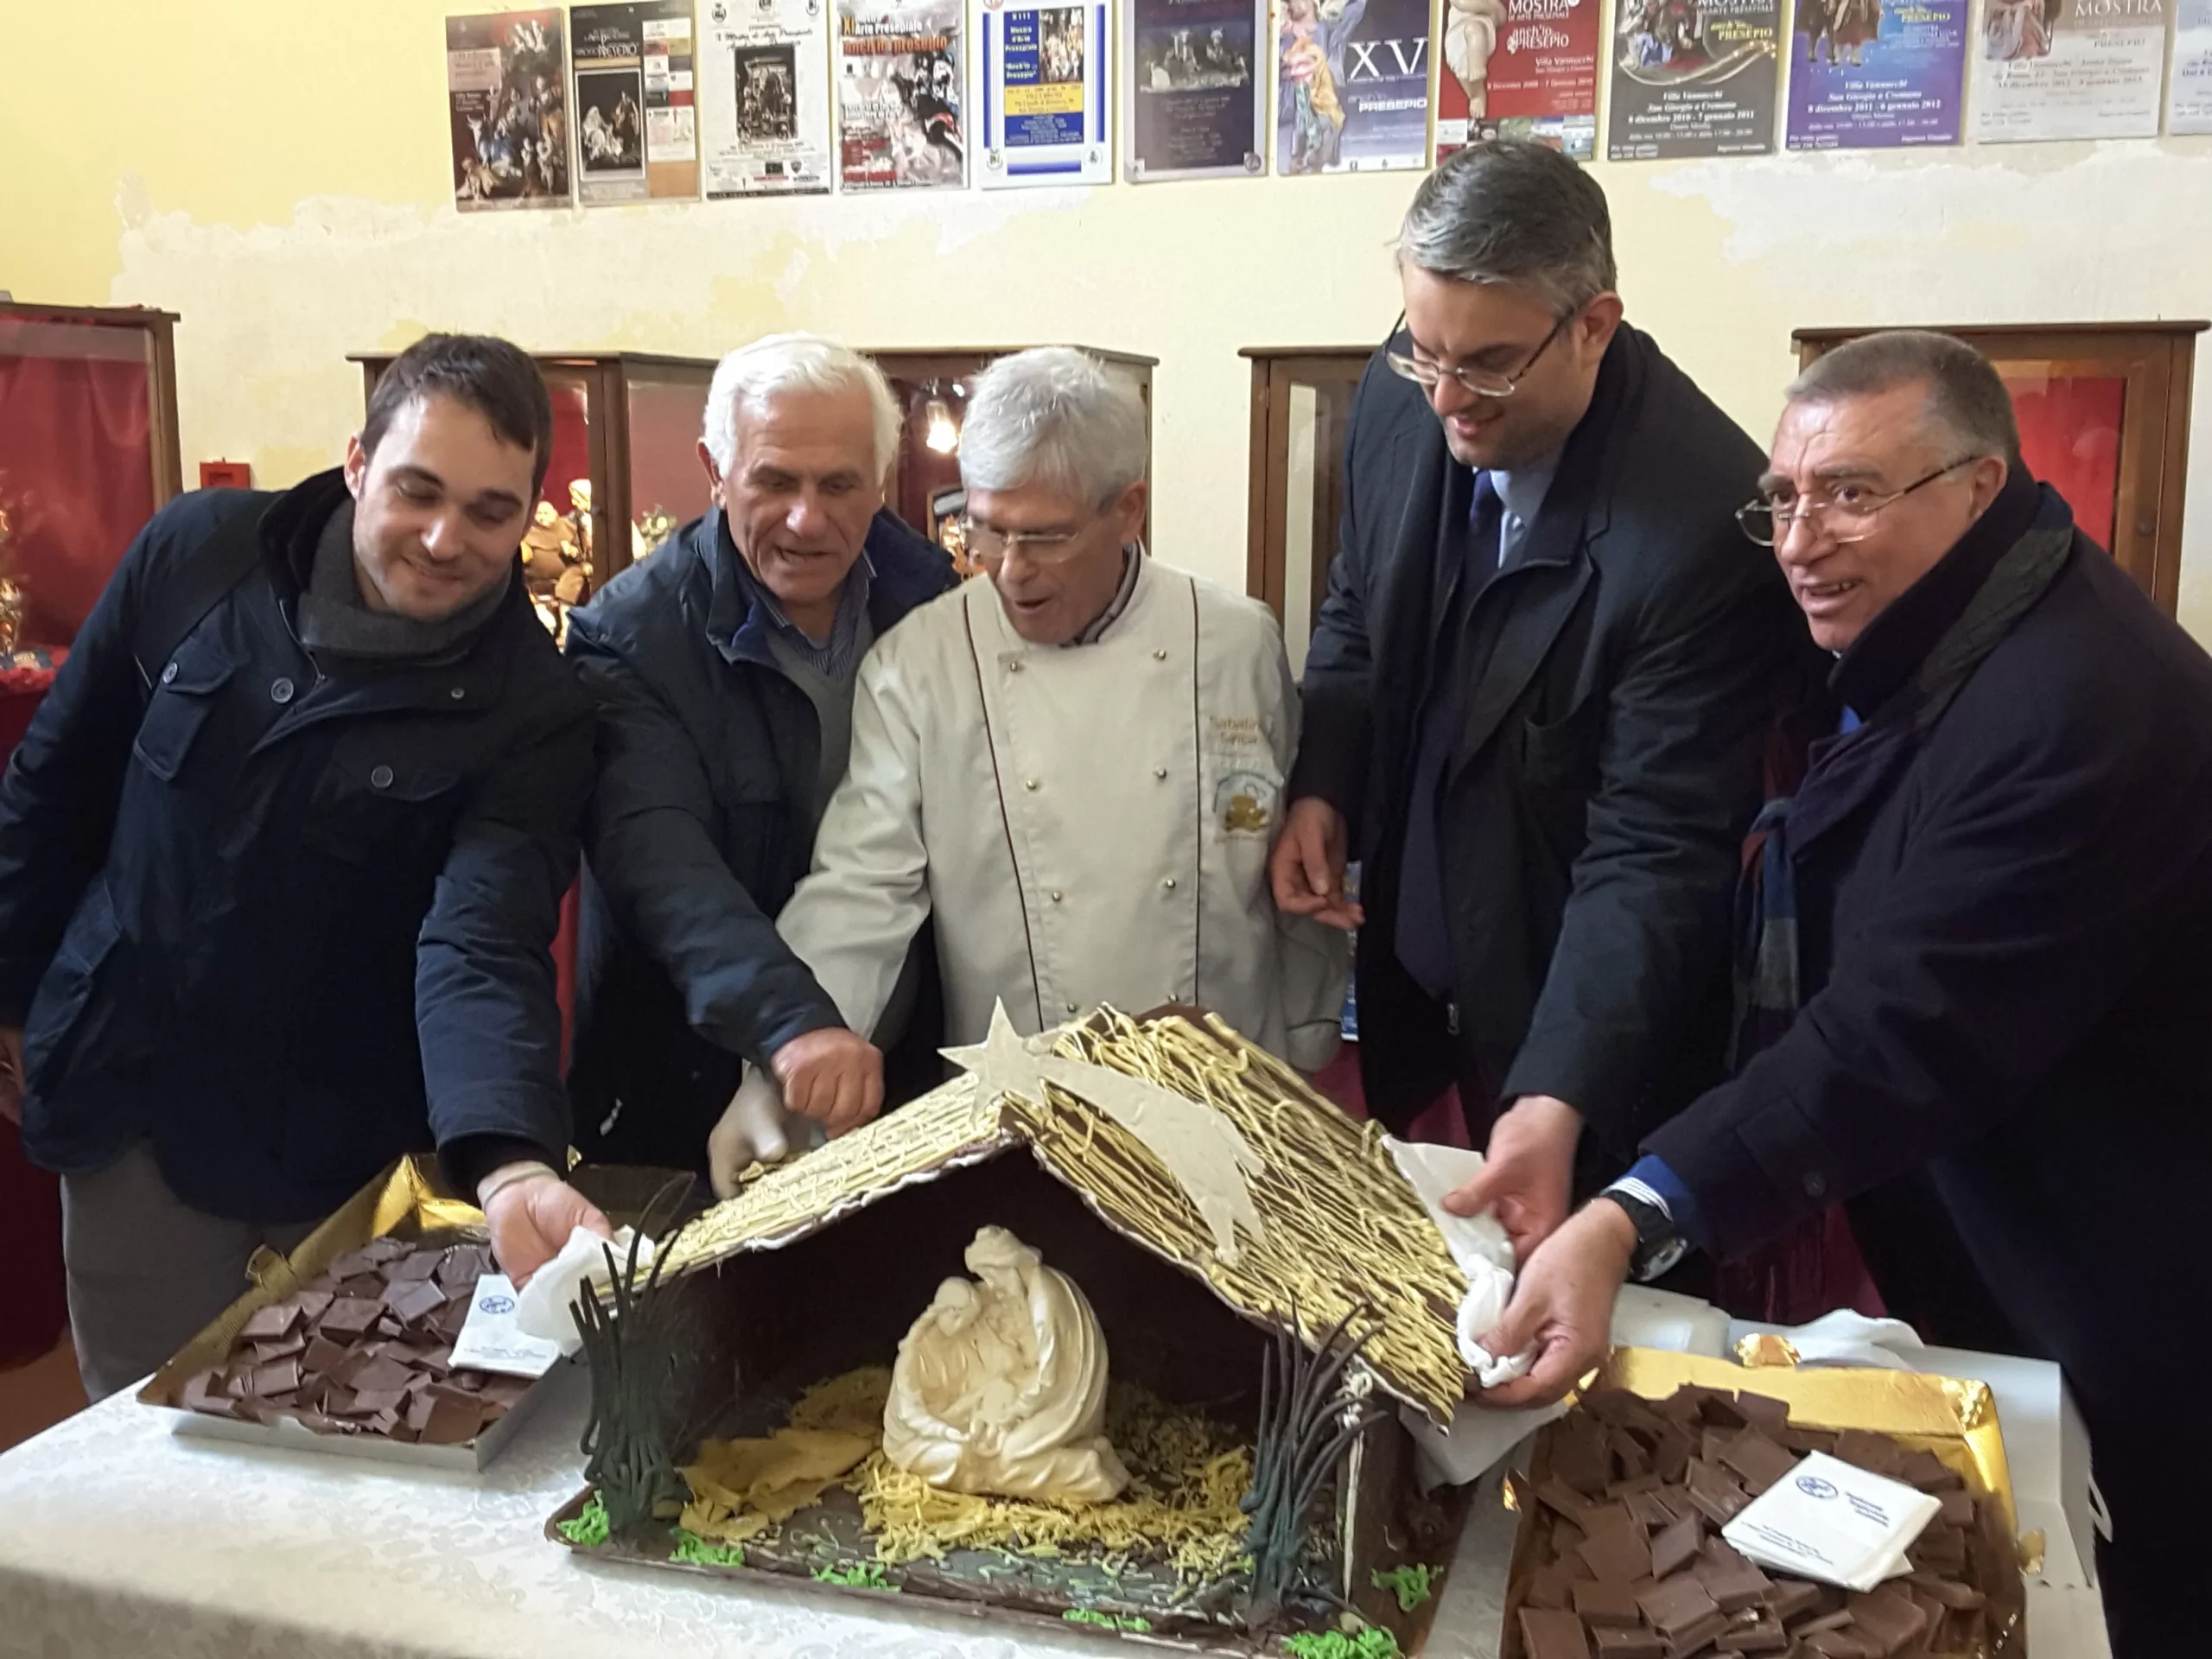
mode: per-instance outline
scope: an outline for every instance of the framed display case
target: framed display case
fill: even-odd
[[[1940,327],[1981,352],[1998,367],[2012,395],[2027,467],[2066,496],[2079,524],[2170,614],[2177,608],[2195,337],[2209,325],[2195,321]],[[1792,335],[1802,367],[1870,328],[1800,329]]]
[[[887,492],[887,502],[904,520],[949,550],[963,575],[971,575],[957,524],[965,505],[958,465],[958,442],[969,396],[968,382],[988,364],[1026,347],[1011,346],[997,347],[869,351],[889,381],[906,417]],[[1153,376],[1157,359],[1082,346],[1105,365],[1108,373],[1135,391],[1146,407],[1149,470]],[[1149,544],[1149,516],[1144,531]]]
[[[175,314],[134,308],[80,308],[0,302],[0,652],[68,646],[139,528],[181,487],[173,340]]]
[[[557,639],[564,632],[566,612],[709,505],[709,484],[696,453],[715,360],[632,353],[534,354],[549,388],[554,413],[553,452],[524,549],[532,599]],[[396,353],[354,354],[364,372],[365,402]]]
[[[1281,620],[1294,673],[1301,673],[1313,619],[1326,593],[1329,568],[1337,550],[1341,505],[1343,452],[1351,399],[1374,349],[1370,346],[1245,348],[1240,353],[1252,365],[1248,527],[1248,593],[1266,601]]]

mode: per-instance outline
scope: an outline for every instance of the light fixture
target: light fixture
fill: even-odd
[[[932,397],[926,404],[925,443],[928,448],[938,454],[949,454],[957,450],[959,433],[946,401],[939,397]]]

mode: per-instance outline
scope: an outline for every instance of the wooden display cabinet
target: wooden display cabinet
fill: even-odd
[[[1267,602],[1281,620],[1294,673],[1301,672],[1314,620],[1327,591],[1329,569],[1338,549],[1342,504],[1343,454],[1352,398],[1375,348],[1363,346],[1338,347],[1244,348],[1240,353],[1252,365],[1247,593]]]
[[[140,528],[181,488],[173,339],[175,314],[137,308],[88,308],[0,302],[0,577],[16,591],[1,597],[0,644],[35,647],[67,647]]]
[[[669,531],[702,513],[709,505],[709,486],[696,454],[715,359],[632,353],[534,353],[552,398],[555,428],[552,452],[531,539],[533,599],[558,636],[566,611],[654,547]],[[396,353],[354,354],[364,373],[365,402]],[[566,568],[583,574],[566,585],[569,597],[556,597],[551,589]],[[588,553],[572,567],[556,544]]]
[[[885,349],[868,352],[889,381],[906,417],[887,490],[887,504],[910,524],[951,552],[963,575],[970,574],[955,522],[964,507],[957,446],[968,399],[969,380],[989,363],[1027,347],[1010,346],[986,348]],[[1081,346],[1105,365],[1109,376],[1136,391],[1146,409],[1149,469],[1154,358]],[[1149,545],[1149,513],[1144,532]]]
[[[2031,472],[2065,495],[2083,532],[2110,550],[2119,564],[2171,615],[2178,595],[2194,347],[2205,321],[2162,322],[1944,327],[1938,329],[1976,347],[1997,366],[2012,392],[2020,427],[2023,456]],[[1799,329],[1792,335],[1802,367],[1871,328]]]

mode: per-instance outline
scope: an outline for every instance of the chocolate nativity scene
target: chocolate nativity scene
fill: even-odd
[[[616,1262],[603,1294],[576,1305],[594,1391],[585,1492],[553,1519],[551,1533],[582,1551],[697,1570],[795,1577],[837,1592],[899,1592],[987,1614],[1228,1650],[1363,1655],[1414,1649],[1465,1503],[1418,1496],[1401,1409],[1445,1425],[1465,1389],[1453,1319],[1466,1281],[1376,1130],[1347,1119],[1273,1059],[1216,1023],[1167,1014],[1135,1021],[1105,1009],[1086,1024],[1024,1043],[1001,1016],[954,1081],[791,1164],[756,1174],[734,1198],[682,1227],[651,1262]]]

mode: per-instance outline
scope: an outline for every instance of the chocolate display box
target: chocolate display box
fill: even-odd
[[[2025,1654],[2024,1594],[2008,1471],[1990,1393],[1982,1383],[1896,1372],[1799,1372],[1621,1349],[1573,1412],[1541,1432],[1529,1475],[1514,1488],[1523,1517],[1510,1572],[1501,1659],[1691,1659],[1694,1655],[1772,1654],[1782,1659],[2020,1658]],[[1757,1551],[1774,1529],[1722,1532],[1758,1497],[1823,1455],[1838,1482],[1854,1468],[1932,1512],[1895,1576],[1880,1582],[1877,1567],[1855,1592],[1754,1564],[1728,1541]],[[1788,1560],[1819,1558],[1823,1542],[1790,1534]],[[1796,1483],[1817,1499],[1837,1497],[1831,1481],[1808,1478]]]
[[[159,1370],[138,1395],[141,1403],[176,1411],[176,1432],[438,1467],[480,1470],[512,1438],[540,1390],[524,1378],[455,1370],[449,1361],[480,1276],[493,1266],[482,1212],[442,1193],[429,1161],[405,1158],[325,1222],[286,1259],[264,1252],[248,1268],[255,1286]]]

